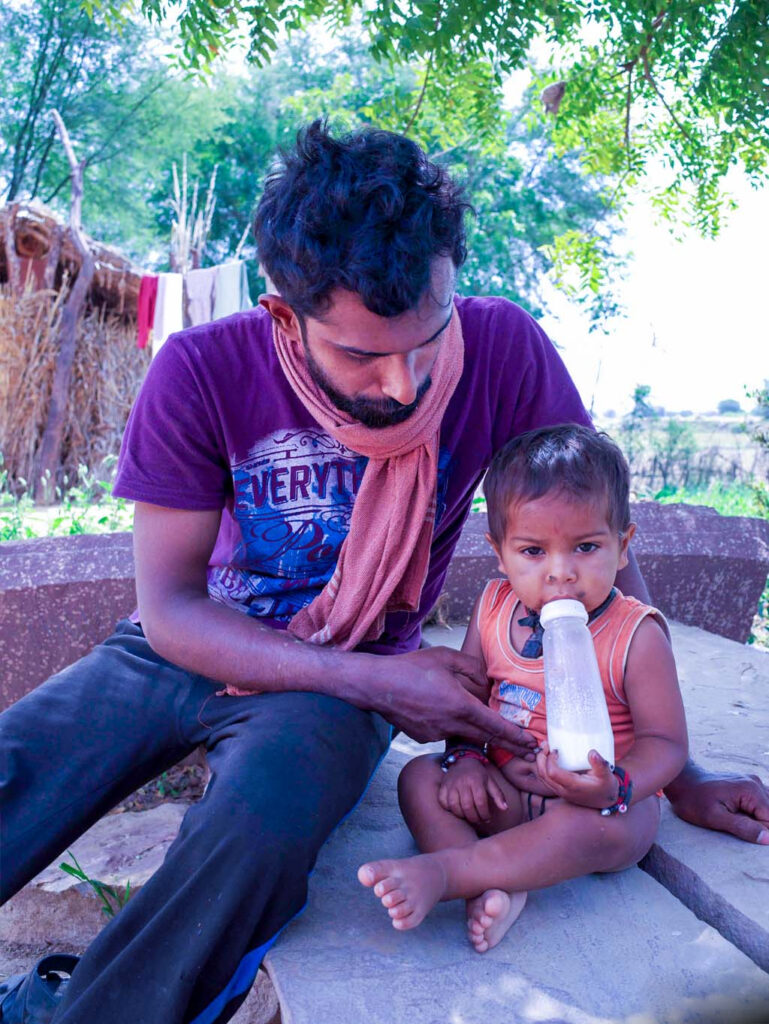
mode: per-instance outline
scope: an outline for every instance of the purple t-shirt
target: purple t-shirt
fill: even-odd
[[[221,526],[207,572],[210,598],[248,614],[275,628],[285,628],[298,609],[310,602],[330,578],[346,533],[367,460],[325,433],[292,390],[278,361],[272,339],[272,320],[262,307],[172,335],[153,361],[126,425],[114,493],[118,496],[172,508],[195,510],[222,509]],[[441,428],[436,522],[428,572],[418,611],[388,614],[382,638],[364,649],[396,654],[419,647],[421,622],[436,601],[475,490],[494,452],[514,436],[534,427],[570,422],[590,424],[590,419],[556,350],[536,322],[517,305],[500,298],[456,298],[465,344],[464,372],[447,408]]]

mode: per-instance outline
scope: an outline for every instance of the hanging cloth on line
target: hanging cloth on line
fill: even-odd
[[[140,349],[146,348],[150,337],[150,333],[153,327],[155,312],[158,287],[158,275],[145,275],[141,278],[137,304],[137,337],[136,346]]]
[[[177,273],[160,273],[158,277],[158,285],[153,328],[153,338],[152,345],[153,357],[171,334],[183,329],[182,305],[182,294],[183,290],[182,275]]]
[[[245,261],[235,260],[220,265],[216,268],[216,275],[213,314],[212,319],[216,320],[229,315],[252,308],[252,303],[249,292]]]
[[[209,322],[212,318],[215,284],[217,277],[217,267],[190,270],[186,275],[184,281],[186,296],[186,308],[187,320],[190,326],[194,326]]]

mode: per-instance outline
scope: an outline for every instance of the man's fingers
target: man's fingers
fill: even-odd
[[[529,733],[513,723],[507,721],[494,711],[479,703],[470,710],[469,723],[477,742],[481,743],[488,742],[519,755],[534,751],[537,744],[536,739]]]
[[[441,650],[445,667],[450,670],[466,677],[486,692],[489,687],[488,678],[482,668],[481,662],[476,658],[462,652],[453,650],[449,648],[431,648],[432,651]]]
[[[719,803],[712,809],[711,818],[711,828],[727,832],[744,841],[762,845],[769,845],[769,829],[766,824],[747,815],[733,811],[724,804]]]

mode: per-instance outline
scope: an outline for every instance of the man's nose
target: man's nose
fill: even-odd
[[[402,405],[409,405],[416,399],[419,383],[416,373],[414,355],[410,353],[401,355],[393,354],[383,360],[381,390],[385,396],[394,400]]]

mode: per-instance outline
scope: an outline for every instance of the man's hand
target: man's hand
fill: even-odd
[[[458,817],[474,825],[490,821],[492,808],[490,801],[500,810],[506,810],[508,805],[500,787],[485,765],[475,758],[466,757],[459,759],[445,774],[438,789],[438,801],[441,807]]]
[[[617,801],[619,790],[619,781],[611,770],[610,766],[597,751],[591,750],[588,755],[590,766],[588,771],[579,773],[562,768],[558,763],[557,751],[551,751],[546,741],[537,757],[537,767],[540,777],[551,786],[555,794],[572,804],[600,810],[611,806]]]
[[[707,772],[690,760],[679,776],[664,790],[675,813],[684,820],[692,824],[729,833],[745,841],[769,846],[769,790],[758,776]]]
[[[452,735],[460,735],[470,741],[481,745],[489,741],[519,756],[533,760],[536,741],[534,737],[487,707],[484,701],[488,693],[488,683],[477,660],[463,653],[444,647],[432,647],[405,654],[378,659],[378,685],[368,691],[373,694],[370,706],[394,725],[419,742],[437,741]]]

